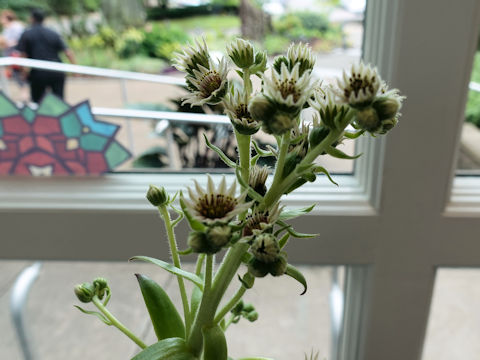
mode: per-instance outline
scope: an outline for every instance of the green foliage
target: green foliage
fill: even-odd
[[[151,8],[147,10],[147,18],[153,20],[169,19],[184,18],[201,15],[226,14],[238,14],[238,5],[227,3],[229,4],[209,4],[205,5],[193,6],[171,8],[167,8],[161,7]],[[233,2],[236,0],[232,0]]]
[[[480,92],[470,90],[468,94],[468,98],[465,113],[465,120],[474,124],[480,128]],[[472,81],[480,83],[480,51],[478,51],[475,56],[471,79]]]
[[[0,9],[9,9],[14,11],[17,15],[17,16],[23,20],[27,20],[29,16],[31,9],[35,8],[39,8],[44,10],[50,13],[51,10],[46,0],[0,0]]]
[[[274,29],[276,36],[280,36],[285,37],[285,42],[296,41],[310,42],[316,50],[329,50],[333,47],[340,45],[342,40],[342,33],[340,28],[329,22],[328,18],[324,14],[311,12],[297,12],[284,15],[274,22]],[[280,47],[280,38],[274,37],[266,40],[269,40],[265,44],[266,49],[272,48],[277,53],[276,47]]]
[[[138,53],[142,50],[143,43],[145,38],[144,32],[134,28],[130,28],[124,32],[117,41],[114,46],[116,52],[120,58],[128,58]]]
[[[267,51],[269,55],[276,55],[284,52],[286,48],[288,48],[289,43],[290,43],[289,39],[284,36],[276,34],[267,34],[264,40],[263,46]]]
[[[172,25],[154,24],[151,28],[144,32],[144,39],[142,44],[143,52],[150,56],[168,60],[171,60],[174,53],[181,50],[183,44],[188,42],[189,38],[185,31],[180,26]]]

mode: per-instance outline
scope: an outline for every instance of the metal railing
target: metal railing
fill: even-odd
[[[31,68],[91,76],[115,79],[119,80],[121,84],[121,92],[122,102],[125,107],[128,103],[128,95],[126,85],[126,80],[142,81],[166,85],[185,86],[185,79],[172,76],[159,75],[109,69],[47,61],[15,57],[0,57],[0,86],[5,93],[9,95],[9,85],[3,68],[14,65]],[[169,141],[172,137],[170,123],[180,122],[200,124],[229,124],[228,118],[222,115],[200,114],[196,113],[141,110],[120,108],[93,107],[92,110],[93,115],[111,117],[124,118],[126,122],[127,136],[128,145],[131,151],[134,152],[134,142],[130,119],[144,120],[148,119],[161,121],[161,126],[157,128],[157,132],[165,132],[169,149],[168,154],[170,158],[170,164],[173,169],[178,170],[181,166],[174,158],[175,151],[173,141]]]

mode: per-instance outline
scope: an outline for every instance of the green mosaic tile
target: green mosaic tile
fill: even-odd
[[[70,109],[69,105],[64,102],[59,98],[51,94],[47,94],[43,99],[37,111],[38,116],[39,115],[54,116],[58,116]]]
[[[80,139],[80,147],[85,150],[90,151],[102,151],[107,143],[108,139],[102,136],[90,133],[91,134],[86,134],[81,136]]]
[[[60,122],[61,124],[62,130],[66,137],[70,138],[71,137],[79,137],[82,133],[82,127],[83,127],[78,118],[74,112],[71,112],[66,115],[60,118]]]
[[[35,116],[35,112],[30,107],[26,106],[25,105],[21,112],[23,116],[27,121],[27,122],[32,123],[34,120]]]
[[[2,93],[0,95],[0,116],[3,117],[15,115],[19,114],[19,111],[17,107]]]
[[[116,142],[112,142],[108,148],[105,152],[105,158],[109,167],[113,169],[117,166],[122,163],[130,157],[129,153],[120,145]]]

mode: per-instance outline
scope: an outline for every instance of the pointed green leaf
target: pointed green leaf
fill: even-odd
[[[98,312],[94,311],[89,311],[82,308],[80,306],[74,305],[74,306],[82,312],[89,315],[93,315],[97,317],[103,322],[107,325],[111,326],[112,324],[104,315]]]
[[[181,255],[188,255],[192,253],[193,253],[193,249],[189,248],[188,248],[184,250],[178,250],[178,254]]]
[[[145,256],[135,256],[131,258],[130,257],[130,261],[134,260],[138,260],[148,262],[158,266],[171,273],[182,277],[192,282],[197,286],[203,289],[203,280],[198,276],[192,273],[176,267],[173,265],[158,259],[153,258]]]
[[[189,352],[186,343],[184,339],[180,338],[169,338],[160,341],[146,348],[131,359],[132,360],[199,360]]]
[[[283,249],[287,243],[290,236],[291,235],[287,232],[278,242],[278,246],[279,244],[280,249]]]
[[[346,154],[342,151],[336,148],[330,146],[325,149],[325,152],[330,155],[336,158],[345,159],[356,159],[362,155],[363,154],[354,155],[356,156],[351,156]]]
[[[352,133],[350,132],[345,132],[344,135],[347,138],[351,139],[355,139],[359,137],[365,133],[365,130],[362,130],[360,131]]]
[[[203,292],[199,287],[195,286],[192,291],[190,304],[191,302],[190,317],[195,318],[198,309],[200,305],[203,294]]]
[[[339,186],[338,183],[335,182],[329,173],[324,167],[319,166],[314,169],[314,172],[319,172],[325,174],[329,180],[329,181],[333,183],[334,185]]]
[[[260,158],[260,154],[257,154],[251,158],[250,163],[251,167],[255,166],[256,165],[259,158]]]
[[[252,142],[255,150],[257,154],[261,157],[267,157],[274,156],[274,154],[270,151],[266,151],[261,149],[256,141],[252,139]]]
[[[287,228],[285,229],[292,237],[299,238],[313,238],[319,236],[319,234],[312,234],[304,233],[300,233],[294,230],[291,225],[289,225],[284,222],[278,219],[277,224],[281,226],[285,226]]]
[[[285,273],[289,276],[293,278],[303,285],[304,289],[302,293],[299,295],[302,295],[306,293],[307,289],[307,283],[305,278],[303,274],[297,269],[293,266],[289,264],[288,263],[287,268]]]
[[[174,305],[165,291],[154,281],[145,275],[135,274],[137,278],[144,300],[146,306],[149,313],[154,330],[158,340],[175,337],[184,338],[185,336],[185,327],[183,321]]]
[[[171,223],[172,228],[177,226],[180,222],[181,221],[183,220],[184,216],[184,215],[182,212],[172,223],[172,225]]]
[[[228,157],[221,149],[214,145],[210,143],[210,142],[205,134],[204,133],[205,142],[206,140],[206,145],[212,150],[217,153],[222,161],[228,166],[232,168],[236,168],[236,164],[230,159]]]
[[[180,199],[179,201],[184,214],[191,228],[196,231],[204,231],[206,227],[199,221],[194,218],[193,217],[190,213],[187,208],[184,200],[183,193],[180,194]]]
[[[287,220],[295,218],[311,212],[315,206],[315,204],[308,207],[297,209],[289,209],[283,210],[279,216],[279,220]]]

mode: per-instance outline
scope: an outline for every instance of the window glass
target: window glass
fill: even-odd
[[[477,359],[480,352],[480,344],[478,340],[480,336],[480,310],[478,306],[480,299],[480,271],[476,269],[456,268],[440,268],[437,272],[423,354],[422,360],[444,360],[457,359],[472,360]]]
[[[465,123],[463,124],[458,162],[457,167],[458,174],[480,174],[480,42],[475,54],[472,71],[465,113]]]
[[[253,39],[257,46],[268,51],[270,62],[275,55],[285,52],[290,42],[307,42],[312,46],[317,58],[315,74],[325,82],[330,82],[346,68],[360,59],[363,33],[364,0],[312,0],[292,1],[259,0],[241,1],[234,0],[188,1],[148,1],[146,10],[147,20],[143,25],[129,26],[117,31],[112,26],[91,16],[91,23],[83,32],[78,30],[64,31],[64,37],[77,56],[78,64],[99,67],[159,74],[183,78],[171,65],[175,52],[194,39],[203,36],[212,51],[221,54],[229,40],[241,36]],[[115,170],[124,172],[178,171],[184,169],[203,169],[225,171],[224,165],[215,154],[208,152],[202,138],[205,131],[212,141],[233,158],[236,154],[234,138],[229,125],[216,125],[167,122],[161,119],[147,119],[121,117],[109,118],[97,116],[122,126],[117,136],[120,142],[132,152],[133,158]],[[73,105],[88,98],[93,107],[169,111],[223,113],[219,108],[192,109],[180,106],[184,91],[181,87],[145,81],[121,80],[110,78],[87,76],[73,77],[69,75],[66,86],[66,100]],[[323,156],[321,161],[332,173],[353,173],[355,162]],[[9,82],[10,93],[13,99],[19,101],[25,96],[12,77]],[[352,156],[355,152],[353,139],[338,146],[342,150]],[[259,136],[257,140],[265,145],[273,143],[271,138]],[[47,24],[58,29],[64,29],[51,18]]]
[[[165,289],[181,312],[180,296],[172,275],[150,264],[133,263],[71,262],[42,262],[38,277],[31,288],[24,312],[25,325],[31,350],[36,359],[81,359],[97,357],[101,353],[103,358],[131,358],[139,349],[120,332],[105,325],[95,317],[83,314],[72,306],[77,305],[93,311],[91,304],[82,304],[74,297],[73,285],[102,276],[107,279],[112,290],[112,297],[108,305],[109,310],[123,323],[148,344],[156,342],[142,298],[133,273],[143,273],[152,278]],[[246,293],[244,301],[253,304],[259,314],[258,320],[253,324],[244,319],[228,328],[227,337],[231,357],[264,356],[280,360],[303,359],[306,353],[319,352],[319,359],[330,358],[334,336],[332,332],[332,299],[337,299],[336,309],[343,304],[338,304],[338,294],[343,288],[343,267],[313,266],[301,266],[301,270],[304,274],[309,285],[307,293],[301,296],[302,287],[296,281],[286,276],[276,278],[268,277],[258,280],[253,288]],[[5,336],[0,336],[0,352],[5,359],[22,359],[17,337],[10,319],[9,299],[12,286],[18,274],[32,263],[25,261],[0,261],[0,267],[3,275],[0,281],[0,330]],[[336,291],[337,296],[332,298],[332,291]],[[237,289],[228,289],[231,294]]]

